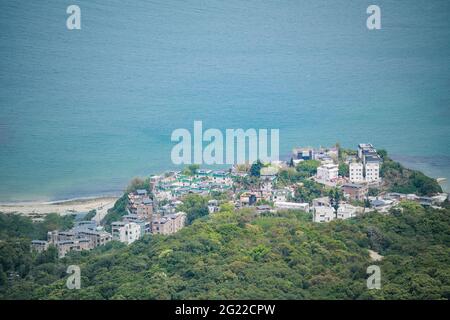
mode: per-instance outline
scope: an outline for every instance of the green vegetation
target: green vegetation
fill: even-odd
[[[368,189],[368,196],[378,196],[380,192],[380,190],[378,188],[370,187]]]
[[[331,206],[337,211],[339,207],[339,204],[342,199],[344,199],[344,196],[342,191],[340,188],[334,187],[335,188],[331,188],[328,192],[328,194],[330,201]]]
[[[134,177],[130,182],[125,192],[128,193],[133,192],[139,189],[143,189],[148,191],[149,193],[151,192],[150,179],[148,178],[144,178]]]
[[[423,196],[429,196],[443,191],[442,189],[435,179],[430,178],[419,171],[409,169],[404,167],[399,163],[387,157],[387,153],[385,153],[383,157],[384,159],[380,171],[380,176],[384,179],[385,187],[389,192],[410,193],[414,193]]]
[[[93,219],[91,218],[94,218],[96,214],[96,210],[95,209],[90,211],[89,211],[83,219],[85,221],[89,221]]]
[[[324,191],[324,187],[323,185],[311,180],[304,180],[303,185],[296,188],[293,201],[302,203],[306,202],[310,203],[314,198],[316,198],[320,197],[325,194]]]
[[[316,160],[307,160],[299,163],[296,167],[297,172],[299,173],[301,177],[306,178],[312,177],[313,176],[317,173],[317,169],[320,165],[320,161]]]
[[[258,217],[250,210],[233,211],[232,205],[223,205],[219,213],[199,219],[172,236],[148,236],[129,246],[114,243],[93,252],[72,253],[68,257],[57,260],[52,250],[41,256],[30,253],[28,243],[18,243],[5,249],[5,242],[1,242],[0,298],[9,299],[260,299],[450,299],[450,210],[425,209],[414,203],[405,202],[402,211],[397,210],[389,216],[373,213],[354,219],[321,224],[312,223],[308,214],[297,211],[287,211]],[[65,286],[66,277],[65,270],[70,263],[80,265],[82,273],[82,289],[69,291]],[[366,267],[372,264],[380,265],[382,275],[382,290],[366,290]],[[367,249],[374,250],[384,256],[383,261],[371,262]]]
[[[305,182],[317,173],[317,169],[321,163],[316,160],[307,160],[301,162],[297,165],[295,169],[290,167],[280,170],[278,174],[278,182],[279,186],[288,185],[299,182]]]
[[[5,239],[23,238],[30,239],[46,239],[48,231],[59,229],[60,230],[65,230],[73,227],[73,216],[69,215],[61,216],[55,213],[48,214],[43,220],[42,222],[37,222],[33,223],[31,219],[17,214],[4,214],[0,213],[0,240]]]
[[[289,168],[285,169],[281,169],[278,174],[278,179],[277,183],[281,186],[286,185],[288,185],[299,182],[299,181],[303,180],[303,179],[296,169],[292,168]]]
[[[355,156],[357,155],[357,151],[352,149],[339,148],[339,157],[338,155],[339,162],[341,162],[345,161],[347,157],[351,156]]]
[[[152,197],[150,179],[148,178],[139,178],[137,177],[132,179],[126,189],[125,193],[122,197],[118,199],[112,208],[108,210],[108,212],[103,219],[101,223],[105,226],[105,230],[109,232],[111,231],[111,223],[117,221],[121,220],[123,216],[128,214],[127,210],[128,200],[128,193],[134,192],[139,189],[143,189],[147,191],[150,197]]]
[[[128,204],[128,195],[124,194],[122,197],[117,200],[113,207],[114,208],[109,209],[107,214],[105,216],[102,221],[102,223],[104,226],[106,231],[110,232],[111,230],[111,224],[116,221],[120,221],[123,216],[127,215],[127,213],[128,213],[126,208]]]
[[[64,274],[55,266],[58,264],[56,248],[52,247],[46,252],[42,254],[37,254],[30,251],[31,239],[47,239],[47,232],[57,229],[63,230],[73,227],[73,217],[69,215],[65,216],[61,216],[55,213],[46,216],[42,222],[37,222],[33,223],[31,219],[15,214],[0,214],[0,298],[5,295],[5,290],[17,279],[22,279],[30,276],[31,271],[35,272],[36,283],[39,284],[42,280],[46,283],[60,279]],[[26,286],[17,288],[19,296],[15,296],[15,292],[8,293],[7,298],[28,298],[28,290]]]
[[[190,176],[191,176],[195,175],[197,171],[200,167],[200,166],[196,164],[192,164],[188,166],[181,172],[185,175]]]
[[[263,165],[260,160],[257,160],[255,163],[254,162],[250,168],[250,176],[255,177],[260,177],[261,167],[262,169]]]
[[[217,192],[208,197],[191,194],[186,195],[178,209],[187,213],[187,226],[172,236],[148,235],[128,246],[114,241],[90,251],[73,252],[58,260],[56,248],[52,247],[40,254],[30,251],[30,239],[45,239],[48,230],[72,228],[73,217],[50,214],[41,222],[34,223],[28,218],[17,215],[0,215],[0,299],[450,299],[450,203],[445,202],[442,210],[423,207],[416,203],[406,201],[401,203],[401,208],[392,209],[390,214],[368,213],[356,218],[321,224],[311,222],[311,214],[295,210],[261,213],[249,208],[236,211],[227,192]],[[442,191],[436,181],[417,171],[407,169],[389,159],[385,150],[378,150],[384,161],[380,172],[385,182],[381,189],[370,188],[369,195],[375,195],[384,190],[429,195]],[[342,197],[342,192],[335,188],[327,188],[311,179],[318,169],[319,161],[304,161],[297,165],[280,171],[277,186],[297,184],[293,200],[297,202],[310,202],[317,197],[328,196],[336,210]],[[260,184],[261,162],[257,161],[250,167],[241,168],[250,176],[234,178],[235,188],[245,189]],[[110,224],[125,215],[128,198],[125,193],[103,219],[106,229],[110,231]],[[73,264],[81,266],[82,277],[80,290],[69,290],[65,287],[67,266]],[[366,289],[367,267],[374,264],[379,265],[382,273],[382,290]],[[149,179],[134,178],[127,189],[126,193],[141,189],[151,190]],[[212,197],[221,203],[219,212],[209,216],[207,204]],[[382,261],[371,261],[368,249],[383,255]],[[339,160],[355,153],[351,150],[340,150]],[[348,167],[340,163],[339,174],[348,175]],[[194,175],[198,167],[190,165],[184,173]],[[368,207],[369,202],[353,202]],[[86,218],[91,218],[96,212],[90,212]],[[273,204],[261,201],[257,204]]]
[[[349,177],[349,165],[348,165],[345,163],[340,163],[338,168],[338,172],[339,176],[344,177]]]
[[[195,220],[209,214],[208,207],[208,202],[209,198],[194,194],[187,194],[183,199],[183,204],[176,208],[181,211],[186,212],[186,223],[189,225]]]

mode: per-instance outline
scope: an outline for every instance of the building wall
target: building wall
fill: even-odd
[[[363,170],[363,163],[353,162],[349,164],[349,173],[350,181],[353,182],[362,182],[364,181]]]
[[[329,181],[334,180],[338,178],[338,166],[333,164],[333,165],[327,164],[329,165],[325,165],[318,167],[317,172],[317,178],[320,180]]]
[[[133,222],[128,222],[130,223],[118,224],[113,224],[112,229],[113,239],[122,242],[129,244],[130,244],[139,239],[141,235],[141,227],[137,224]]]
[[[371,182],[378,181],[380,177],[379,175],[379,171],[380,167],[379,163],[375,163],[370,162],[366,163],[365,174],[366,172],[366,180],[367,182]]]
[[[320,206],[322,207],[314,207],[314,211],[313,209],[314,214],[313,219],[314,217],[314,222],[327,222],[331,221],[335,219],[335,215],[334,210],[332,207],[324,207]]]

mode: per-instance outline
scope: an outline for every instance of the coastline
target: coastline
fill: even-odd
[[[71,214],[75,213],[88,212],[92,210],[97,210],[96,220],[102,220],[108,209],[112,208],[119,197],[109,196],[98,197],[89,197],[50,201],[33,201],[11,202],[0,203],[0,213],[15,213],[36,218],[38,218],[50,213],[57,213],[61,215]]]
[[[121,192],[118,191],[113,194],[107,194],[99,195],[83,196],[65,199],[47,200],[29,200],[7,201],[0,201],[0,213],[14,213],[21,214],[35,218],[39,218],[50,213],[57,213],[62,215],[69,214],[87,212],[95,209],[98,213],[94,220],[101,220],[107,212],[121,196]],[[408,168],[421,171],[428,171],[428,177],[432,166],[425,167],[426,161],[411,161],[411,158],[394,155],[392,158]],[[445,177],[434,177],[441,186],[444,192],[450,192],[450,181]],[[442,181],[438,180],[446,179]]]

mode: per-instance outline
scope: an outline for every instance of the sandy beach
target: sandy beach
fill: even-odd
[[[102,219],[106,214],[108,209],[112,207],[118,198],[116,197],[101,197],[97,198],[78,199],[50,202],[29,202],[7,203],[0,203],[0,212],[5,213],[16,213],[25,215],[34,218],[38,218],[50,213],[57,213],[62,215],[80,212],[87,212],[93,210],[97,210],[97,216],[94,218],[98,221]]]

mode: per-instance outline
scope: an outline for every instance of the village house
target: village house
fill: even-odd
[[[375,198],[376,199],[371,199],[370,202],[371,207],[376,210],[383,213],[386,213],[397,203],[393,200],[389,200],[385,199]]]
[[[323,164],[317,168],[316,178],[320,183],[320,181],[327,182],[335,182],[338,178],[338,165],[333,163],[325,163],[327,164]]]
[[[208,201],[208,210],[209,214],[215,213],[219,211],[219,201],[213,199]]]
[[[319,197],[321,198],[317,198],[313,199],[312,204],[313,202],[313,207],[317,207],[324,206],[328,207],[331,206],[330,202],[330,198],[328,197]]]
[[[133,222],[139,225],[140,226],[141,236],[141,237],[145,235],[146,234],[151,233],[151,221],[143,220],[139,219],[136,215],[124,215],[122,221],[126,223],[131,222]]]
[[[317,206],[313,207],[313,221],[316,222],[322,223],[323,222],[327,222],[331,221],[335,219],[335,213],[334,208],[327,206]]]
[[[363,184],[359,184],[349,183],[350,184],[346,184],[342,185],[341,190],[342,190],[345,197],[352,200],[363,201],[366,197],[368,192],[368,188],[367,186]]]
[[[159,216],[155,218],[152,222],[152,234],[158,234],[167,235],[172,234],[178,231],[184,227],[186,219],[186,213],[182,212],[177,212],[177,213],[164,216]]]
[[[272,213],[276,211],[270,206],[268,205],[260,205],[255,207],[257,213],[259,214],[263,213],[268,212]]]
[[[128,244],[130,244],[137,240],[141,237],[141,227],[136,222],[132,222],[116,221],[118,222],[113,222],[111,226],[112,230],[112,236],[113,240],[119,241]]]
[[[226,171],[220,170],[216,171],[213,171],[212,174],[212,181],[214,181],[216,183],[230,185],[233,183],[230,173]]]
[[[256,193],[245,192],[241,194],[240,198],[240,202],[241,206],[251,206],[257,202],[260,198]]]
[[[150,198],[146,190],[139,189],[134,192],[128,194],[128,201],[127,210],[129,214],[137,215],[140,219],[150,221],[152,217],[154,207],[153,206],[153,202]]]
[[[349,204],[343,204],[338,207],[338,208],[336,216],[337,216],[337,219],[348,219],[357,216],[358,211],[358,207],[353,206]]]
[[[48,249],[51,244],[57,248],[59,257],[64,257],[68,252],[73,251],[89,250],[101,245],[104,245],[111,240],[111,235],[97,227],[95,221],[82,221],[77,223],[71,230],[65,231],[54,230],[47,233],[47,241],[37,240],[32,240],[32,249],[41,252]]]
[[[289,189],[274,189],[276,190],[272,190],[272,195],[271,200],[274,202],[286,202],[291,192]]]
[[[273,203],[276,209],[285,210],[301,210],[307,212],[309,212],[310,208],[309,204],[307,203],[285,202],[281,201],[277,201]]]
[[[66,240],[60,241],[56,243],[56,247],[58,251],[58,257],[60,258],[65,257],[65,256],[68,252],[75,251],[89,250],[93,248],[91,241],[88,239],[76,239],[72,240]]]
[[[40,253],[47,250],[49,245],[50,244],[46,241],[42,240],[32,240],[31,244],[32,250],[36,251],[36,252]]]
[[[313,160],[314,158],[314,149],[310,147],[298,147],[293,149],[293,153],[294,159],[301,160]]]

